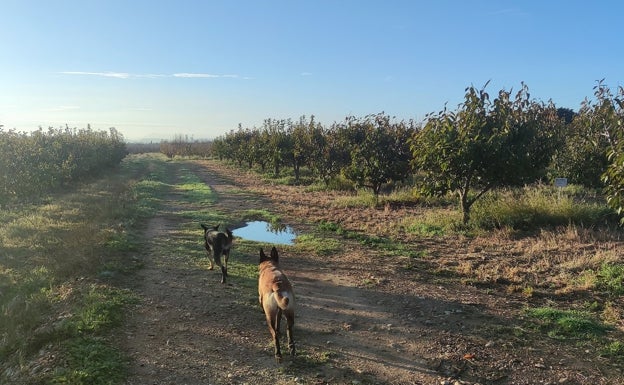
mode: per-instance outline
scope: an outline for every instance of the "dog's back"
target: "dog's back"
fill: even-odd
[[[268,259],[260,263],[259,268],[259,292],[261,304],[267,303],[268,306],[277,305],[282,311],[291,310],[294,306],[294,295],[291,284],[285,274],[280,270],[279,265],[275,263],[272,259]],[[273,304],[273,299],[275,300]]]
[[[233,236],[232,232],[228,229],[226,229],[226,232],[222,232],[215,230],[211,230],[206,232],[205,236],[206,242],[213,251],[214,258],[219,259],[222,254],[229,252],[232,245]]]
[[[282,272],[279,266],[279,260],[277,251],[274,246],[271,251],[271,256],[268,258],[260,248],[259,276],[258,287],[259,297],[259,301],[264,311],[269,329],[273,338],[275,347],[275,356],[278,361],[281,360],[281,351],[279,341],[279,331],[282,315],[286,316],[287,326],[287,333],[288,343],[291,355],[295,356],[295,346],[292,331],[294,323],[295,298],[292,286],[286,275]]]
[[[210,269],[212,270],[213,266],[213,262],[217,265],[221,267],[222,275],[222,283],[224,283],[227,276],[227,265],[230,251],[233,241],[233,232],[228,228],[223,232],[218,230],[219,225],[214,226],[211,228],[202,223],[201,226],[204,230],[205,247],[211,262]],[[222,255],[224,258],[223,262],[220,260]]]

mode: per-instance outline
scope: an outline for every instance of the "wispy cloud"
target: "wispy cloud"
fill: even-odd
[[[78,106],[58,106],[56,107],[44,108],[43,111],[52,112],[59,112],[63,111],[76,110],[81,108]]]
[[[172,77],[186,78],[240,78],[240,76],[239,75],[231,74],[226,74],[220,75],[216,74],[200,73],[176,73],[172,75],[174,76]]]
[[[303,72],[299,75],[304,76],[312,76],[312,73],[310,72]]]
[[[59,73],[69,75],[80,75],[89,76],[110,77],[115,78],[126,79],[132,77],[132,75],[128,73],[110,72],[94,72],[74,71],[64,71]]]
[[[202,73],[176,73],[172,75],[174,76],[172,77],[185,78],[218,78],[222,76],[212,74]]]
[[[205,73],[185,73],[163,74],[136,74],[120,72],[99,72],[77,71],[63,71],[59,74],[70,75],[93,76],[123,79],[136,78],[167,78],[165,77],[181,78],[242,78],[238,75],[234,74],[222,74],[224,75]],[[244,79],[249,79],[245,77]]]

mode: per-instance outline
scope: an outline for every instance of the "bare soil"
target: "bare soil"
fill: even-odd
[[[335,255],[322,257],[290,248],[280,254],[282,267],[295,287],[297,306],[294,334],[299,354],[293,359],[286,357],[282,363],[275,363],[269,332],[259,305],[237,301],[244,291],[249,298],[249,282],[238,282],[234,273],[226,285],[219,284],[219,273],[188,262],[189,256],[165,255],[159,245],[178,241],[176,232],[181,218],[170,213],[183,209],[173,193],[166,203],[166,209],[149,221],[144,235],[154,243],[143,255],[145,266],[130,284],[143,299],[131,313],[123,334],[125,347],[132,359],[128,384],[499,384],[624,384],[622,369],[575,343],[553,340],[527,327],[522,313],[529,301],[549,302],[548,298],[528,299],[494,284],[487,288],[463,284],[460,279],[444,278],[444,265],[488,259],[480,240],[461,237],[417,239],[403,238],[414,250],[427,250],[428,258],[413,261],[399,256],[388,257],[352,239],[342,239],[343,251]],[[219,196],[214,210],[236,212],[252,209],[267,209],[282,216],[285,222],[301,233],[308,231],[320,220],[332,221],[355,231],[374,231],[382,235],[390,222],[403,215],[418,215],[420,208],[338,209],[331,204],[333,192],[305,192],[301,187],[268,185],[256,176],[231,169],[212,161],[201,161],[190,165]],[[510,250],[510,245],[500,244],[500,250]],[[256,255],[238,257],[256,259]]]

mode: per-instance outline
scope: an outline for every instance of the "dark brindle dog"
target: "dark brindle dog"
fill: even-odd
[[[210,270],[212,270],[214,263],[221,268],[222,276],[221,283],[225,283],[228,275],[227,272],[227,266],[230,252],[233,240],[233,234],[227,227],[224,233],[218,230],[219,224],[211,228],[203,224],[200,225],[204,230],[205,247],[210,261]],[[221,260],[221,256],[223,256],[223,261]]]
[[[258,287],[260,304],[264,311],[269,329],[272,336],[275,348],[275,357],[278,363],[281,361],[281,353],[279,340],[280,326],[282,315],[286,316],[287,326],[287,332],[288,344],[291,356],[295,356],[295,344],[293,338],[292,330],[294,323],[294,312],[295,300],[293,288],[285,274],[280,270],[278,253],[275,247],[272,247],[270,258],[266,256],[261,247],[260,251],[259,272],[259,283]]]

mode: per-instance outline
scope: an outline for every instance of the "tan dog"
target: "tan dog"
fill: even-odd
[[[260,251],[259,272],[259,302],[264,311],[269,329],[272,336],[275,347],[275,357],[277,362],[281,361],[281,353],[279,341],[280,326],[282,315],[286,316],[287,326],[287,332],[288,344],[291,356],[295,356],[295,344],[293,339],[292,328],[294,324],[294,313],[295,299],[293,289],[287,277],[279,268],[279,259],[277,250],[274,246],[271,251],[271,256],[267,257],[261,247]]]
[[[210,262],[210,270],[213,270],[213,264],[215,264],[221,268],[222,274],[222,278],[221,283],[225,283],[227,275],[227,266],[230,252],[233,240],[233,234],[227,227],[225,232],[221,232],[218,230],[219,224],[210,228],[204,224],[200,224],[204,231],[205,246]],[[220,260],[223,254],[223,262]]]

